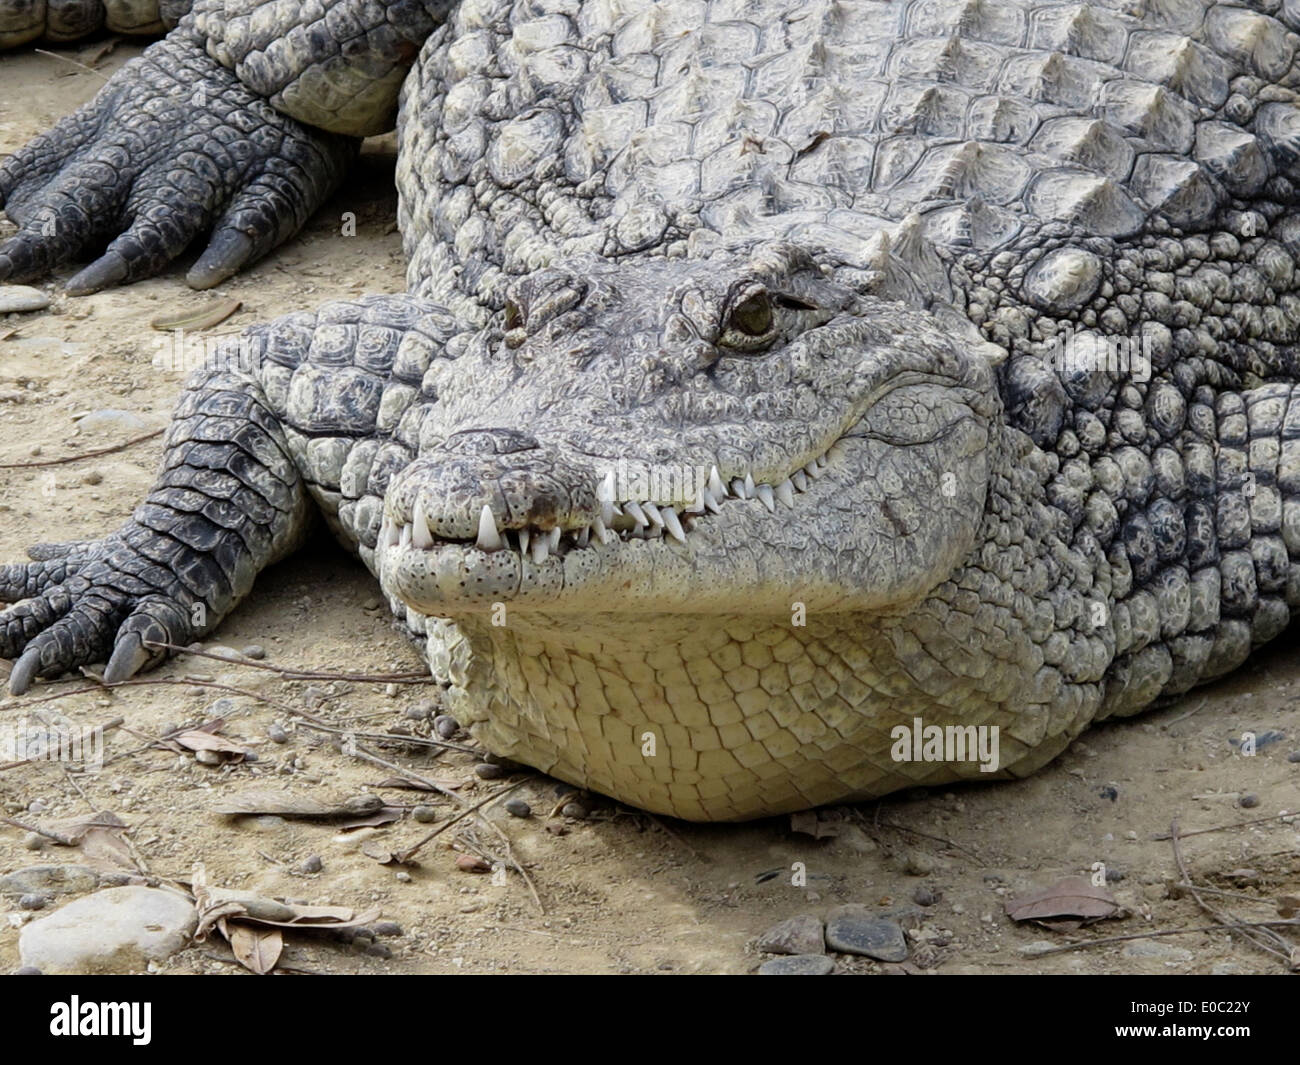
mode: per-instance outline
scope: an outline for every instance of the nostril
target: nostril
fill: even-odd
[[[498,428],[463,430],[448,437],[442,447],[443,451],[469,455],[507,454],[537,449],[541,446],[536,438],[527,433],[512,429]]]

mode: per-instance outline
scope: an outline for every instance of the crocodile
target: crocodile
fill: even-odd
[[[491,751],[648,810],[694,820],[739,820],[961,780],[1021,777],[1049,762],[1091,723],[1134,714],[1228,672],[1282,631],[1300,598],[1299,95],[1300,10],[1289,2],[966,0],[465,0],[419,11],[432,24],[402,81],[397,105],[399,211],[409,291],[335,303],[252,327],[185,379],[156,485],[128,522],[101,540],[42,546],[0,571],[0,653],[13,660],[11,691],[97,661],[112,684],[212,631],[267,567],[310,536],[315,516],[374,573],[399,618],[421,642],[451,712]],[[157,64],[149,52],[116,77],[69,171],[41,145],[0,170],[29,204],[84,188]],[[220,6],[201,2],[158,48],[240,91],[273,95],[223,51]],[[911,758],[898,733],[931,729],[997,737],[997,765],[947,753]],[[91,248],[89,236],[38,254],[40,233],[27,243],[32,270]],[[311,93],[285,94],[271,109],[313,130]],[[340,19],[374,5],[326,3]],[[289,16],[248,0],[249,18]]]
[[[0,49],[14,48],[40,40],[55,44],[64,44],[82,39],[101,31],[125,35],[152,36],[174,27],[190,9],[190,0],[0,0]]]

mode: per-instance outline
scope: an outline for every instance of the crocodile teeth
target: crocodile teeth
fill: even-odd
[[[670,507],[666,507],[661,512],[664,526],[667,533],[682,543],[686,542],[685,534],[675,510]]]
[[[597,491],[597,498],[602,502],[608,502],[612,503],[615,499],[615,492],[616,484],[614,471],[610,469],[607,473]]]
[[[804,466],[804,473],[811,479],[815,479],[820,476],[821,470],[819,466],[813,461]]]
[[[588,546],[591,532],[591,526],[582,528],[575,536],[574,539],[575,544],[580,548]]]
[[[657,506],[653,502],[648,501],[641,503],[641,509],[653,524],[663,527],[664,521]]]
[[[390,548],[398,544],[400,538],[396,525],[389,517],[385,516],[381,525],[379,537],[379,545],[384,548]]]
[[[561,539],[562,531],[559,527],[553,527],[548,534],[548,543],[549,549],[553,552],[558,548]]]
[[[706,488],[702,492],[704,506],[713,513],[717,514],[721,512],[721,508],[715,493]]]
[[[401,526],[399,541],[399,546],[404,549],[409,547],[412,541],[412,533],[410,525],[405,524]]]
[[[744,483],[746,498],[753,498],[756,493],[756,487],[751,473],[747,473],[744,479]]]
[[[717,499],[725,498],[727,494],[727,490],[719,474],[718,468],[715,464],[711,470],[708,478],[707,487],[710,493]]]
[[[412,530],[412,542],[415,547],[424,550],[433,546],[433,538],[425,514],[424,497],[420,496],[417,500],[413,513]]]
[[[744,481],[735,478],[730,484],[731,494],[743,499],[748,498]]]
[[[529,552],[530,540],[530,532],[526,529],[520,529],[518,532],[520,554],[526,554]]]
[[[606,528],[605,523],[599,517],[591,524],[595,535],[602,545],[606,545],[618,538],[617,535]]]
[[[775,491],[776,498],[789,509],[794,509],[794,495],[792,481],[788,479],[776,486]]]
[[[756,494],[760,500],[769,512],[774,512],[775,508],[773,492],[772,487],[766,484],[757,485]]]
[[[531,549],[532,558],[535,565],[540,565],[545,562],[549,554],[549,537],[545,535],[537,535],[532,538]]]
[[[651,524],[649,519],[638,503],[630,501],[623,504],[624,513],[629,516],[640,526],[645,526]]]
[[[620,513],[618,508],[611,500],[602,500],[600,504],[601,510],[601,518],[606,523],[610,523],[616,515]]]
[[[490,507],[485,504],[481,510],[476,545],[480,550],[489,551],[498,551],[504,546],[496,526]]]
[[[808,476],[801,468],[791,475],[790,479],[793,483],[795,488],[801,492],[807,491],[808,485]]]

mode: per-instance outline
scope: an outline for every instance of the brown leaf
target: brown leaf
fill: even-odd
[[[388,807],[383,808],[368,816],[341,822],[338,827],[344,831],[365,827],[379,826],[399,820],[403,813],[402,808]]]
[[[427,783],[402,776],[393,775],[375,784],[367,785],[379,788],[390,788],[410,790],[425,792],[434,792],[438,790]],[[464,785],[465,780],[438,780],[437,783],[447,790],[456,790]]]
[[[464,872],[480,874],[489,873],[493,870],[489,862],[476,855],[461,854],[456,857],[455,863],[457,868]]]
[[[291,819],[324,820],[367,818],[392,809],[395,814],[386,821],[396,820],[402,814],[400,809],[385,806],[379,797],[371,795],[356,796],[330,805],[307,797],[290,797],[278,792],[251,790],[231,797],[214,809],[218,814],[231,817],[261,815],[275,815]],[[381,824],[387,821],[374,822]]]
[[[842,824],[837,821],[825,819],[815,810],[792,813],[790,819],[790,825],[791,831],[818,839],[825,838],[833,838],[839,836],[842,831]]]
[[[196,752],[206,750],[242,757],[249,753],[249,749],[230,740],[202,729],[193,729],[178,734],[169,738],[189,750]]]
[[[1285,919],[1290,919],[1295,916],[1300,909],[1300,896],[1284,895],[1277,898],[1277,906],[1279,915]]]
[[[1068,918],[1101,918],[1114,916],[1120,908],[1110,891],[1104,887],[1095,887],[1087,877],[1066,877],[1047,887],[1032,891],[1008,901],[1005,906],[1007,916],[1016,921],[1063,917]]]
[[[273,970],[280,957],[283,947],[283,935],[277,928],[255,927],[231,920],[223,930],[227,935],[234,957],[246,968],[259,975],[265,975]]]

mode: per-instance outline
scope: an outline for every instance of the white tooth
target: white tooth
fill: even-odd
[[[559,545],[561,539],[562,531],[559,527],[553,527],[548,534],[549,548],[552,552],[556,551]]]
[[[386,514],[381,525],[379,542],[382,548],[388,548],[398,543],[399,535],[394,522]]]
[[[751,473],[747,473],[744,480],[747,498],[753,498],[756,493],[756,487]]]
[[[819,470],[824,469],[829,460],[825,454],[814,459],[814,463]]]
[[[493,551],[500,550],[503,544],[495,523],[491,510],[488,505],[483,505],[480,515],[476,545],[482,551]]]
[[[607,529],[603,521],[598,517],[593,523],[592,528],[595,535],[602,545],[606,545],[612,542],[617,538],[616,534]]]
[[[766,484],[761,484],[757,486],[756,493],[758,497],[763,504],[770,512],[774,512],[775,507],[773,493],[771,486]]]
[[[821,471],[815,462],[810,462],[804,467],[804,471],[810,479],[817,479],[820,475]]]
[[[606,523],[611,523],[618,510],[618,509],[612,501],[601,500],[601,518]]]
[[[521,529],[518,531],[519,545],[520,554],[527,554],[529,550],[531,533],[528,529]]]
[[[549,538],[544,535],[538,535],[532,538],[531,551],[532,558],[535,565],[541,565],[547,559],[549,552]]]
[[[793,486],[789,478],[776,486],[775,491],[776,496],[787,508],[794,509],[794,497]]]
[[[709,475],[707,487],[716,499],[726,498],[727,490],[719,474],[717,466],[712,467]]]
[[[678,518],[676,511],[670,507],[666,507],[661,512],[665,528],[668,534],[672,536],[680,542],[686,543],[685,533]]]
[[[801,492],[806,491],[808,487],[808,477],[802,469],[795,472],[790,478],[797,490]]]
[[[411,525],[403,524],[401,527],[399,539],[399,546],[404,549],[410,546],[412,539]]]
[[[712,492],[706,488],[703,494],[703,500],[706,508],[715,514],[721,513],[721,509],[718,500]]]
[[[424,499],[422,494],[417,500],[413,513],[412,532],[412,542],[415,547],[424,550],[433,546],[433,538],[429,529],[425,514]]]
[[[653,524],[660,526],[664,526],[664,520],[657,506],[653,502],[648,501],[641,503],[641,508]]]
[[[624,513],[629,516],[640,526],[644,526],[650,524],[649,520],[642,508],[635,501],[630,501],[623,504]]]
[[[730,484],[731,494],[743,499],[747,498],[744,481],[735,478]]]
[[[588,526],[580,530],[575,537],[575,544],[581,548],[585,548],[589,542],[592,527]]]
[[[615,498],[615,471],[608,471],[599,488],[597,494],[598,500],[605,502],[612,502]]]

